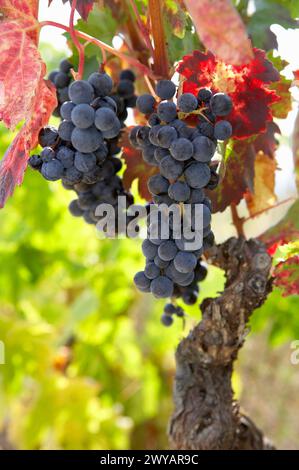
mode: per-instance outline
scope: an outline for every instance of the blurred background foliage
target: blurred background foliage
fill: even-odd
[[[170,328],[163,327],[159,320],[163,303],[137,292],[132,283],[133,274],[143,266],[139,240],[99,240],[94,228],[71,216],[66,209],[73,196],[58,183],[48,183],[29,168],[23,184],[0,214],[0,340],[5,344],[5,364],[0,366],[0,445],[25,449],[167,449],[166,425],[172,410],[172,384],[175,371],[174,350],[179,341],[201,317],[198,305],[188,309],[189,317],[184,325],[178,321]],[[299,368],[290,364],[290,342],[299,338],[298,296],[283,298],[279,290],[274,290],[265,304],[253,317],[251,335],[242,353],[234,379],[235,392],[246,409],[256,417],[258,423],[279,447],[295,448],[299,432],[299,401],[298,392]],[[210,267],[208,277],[201,285],[201,298],[217,295],[224,285],[224,276],[220,270]],[[41,50],[50,70],[56,67],[62,56],[47,43]],[[1,125],[0,132],[0,151],[2,156],[11,141],[11,134]]]

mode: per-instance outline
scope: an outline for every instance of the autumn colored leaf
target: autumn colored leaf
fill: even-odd
[[[274,285],[282,289],[282,296],[299,295],[299,255],[294,255],[296,256],[291,257],[285,261],[281,262],[275,267],[273,272],[274,280]]]
[[[48,123],[50,116],[57,105],[56,94],[56,90],[49,81],[41,80],[36,90],[36,94],[30,118],[24,125],[8,149],[4,157],[0,163],[0,207],[3,207],[8,197],[13,193],[15,186],[22,183],[24,172],[26,168],[30,150],[36,147],[38,140],[38,136],[40,129]]]
[[[123,182],[125,189],[130,190],[132,183],[135,179],[138,179],[138,191],[141,197],[148,201],[152,201],[152,196],[149,191],[147,185],[148,178],[152,175],[158,173],[157,167],[150,166],[143,160],[141,151],[137,149],[133,148],[129,141],[128,137],[130,130],[128,127],[122,135],[120,142],[122,149],[122,156],[126,163],[126,168],[123,175]]]
[[[187,15],[183,1],[177,0],[165,0],[164,6],[164,13],[166,21],[168,21],[172,29],[172,33],[176,36],[181,39],[185,36],[185,28],[187,19]]]
[[[253,53],[250,40],[249,40],[246,29],[239,14],[233,6],[230,0],[184,0],[187,8],[193,20],[194,25],[201,40],[205,47],[220,59],[225,62],[235,65],[241,65],[250,62],[253,58]]]
[[[30,118],[32,108],[35,100],[36,90],[40,81],[45,73],[45,67],[35,44],[25,31],[27,25],[21,21],[9,21],[3,20],[0,24],[0,118],[7,126],[12,129],[22,120]]]
[[[213,54],[209,52],[205,54],[199,51],[194,51],[193,54],[185,56],[178,66],[177,71],[185,77],[183,85],[183,91],[192,93],[196,95],[201,87],[209,87],[215,92],[225,92],[232,98],[233,104],[233,111],[225,118],[231,122],[233,129],[233,137],[237,139],[244,139],[263,132],[266,130],[266,123],[272,120],[272,111],[271,106],[281,99],[275,91],[270,89],[269,84],[275,82],[279,82],[280,76],[278,72],[267,58],[264,51],[258,49],[254,49],[254,59],[246,65],[242,66],[233,66],[217,59]]]
[[[279,245],[285,244],[299,239],[299,200],[295,200],[297,201],[292,205],[283,219],[276,225],[272,227],[259,237],[269,248],[276,244]]]
[[[237,204],[240,202],[248,188],[253,189],[254,165],[255,157],[256,153],[253,146],[250,142],[240,141],[234,141],[226,159],[224,176],[215,190],[206,191],[207,195],[212,201],[213,212],[222,212],[232,203]]]
[[[91,10],[92,10],[95,0],[77,0],[77,2],[76,9],[82,18],[86,21]],[[64,4],[68,2],[71,4],[72,4],[72,0],[62,0]],[[49,6],[52,2],[52,0],[48,0]]]
[[[38,12],[39,0],[0,0],[0,11],[2,14],[4,19],[15,20],[22,23],[23,27],[27,29],[32,28],[28,31],[26,33],[37,45],[38,39],[38,21],[37,23]]]
[[[260,212],[267,209],[275,204],[276,198],[274,190],[275,186],[275,171],[277,167],[275,160],[270,157],[261,151],[259,151],[255,157],[254,170],[254,186],[253,193],[249,192],[246,195],[246,203],[251,217]]]

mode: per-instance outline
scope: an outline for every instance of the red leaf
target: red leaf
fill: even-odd
[[[120,143],[122,147],[122,156],[126,163],[126,168],[123,175],[123,182],[125,189],[130,190],[132,182],[136,179],[138,179],[138,191],[141,197],[148,201],[152,201],[152,196],[148,189],[147,184],[148,178],[152,175],[158,173],[157,167],[150,166],[143,160],[141,151],[132,147],[132,146],[129,142],[128,136],[131,128],[127,128],[123,134]]]
[[[233,6],[230,0],[184,0],[187,8],[193,20],[194,25],[203,44],[217,56],[222,60],[230,64],[239,65],[247,63],[251,61],[253,57],[252,47],[247,35],[246,29],[239,14]]]
[[[45,73],[45,67],[35,44],[25,31],[27,25],[22,21],[5,21],[0,22],[0,82],[1,86],[0,93],[0,119],[4,121],[8,128],[14,128],[21,120],[30,118],[32,108],[35,100],[36,90],[41,79]]]
[[[233,104],[233,109],[229,116],[225,118],[231,122],[233,129],[233,137],[240,139],[248,138],[248,137],[265,131],[267,121],[272,121],[271,105],[280,99],[274,90],[270,90],[266,85],[279,80],[279,74],[270,61],[266,59],[264,51],[258,49],[254,49],[254,59],[246,65],[242,66],[234,66],[223,62],[215,58],[213,54],[209,52],[205,54],[199,51],[194,51],[192,55],[185,56],[176,70],[186,78],[183,84],[183,91],[192,93],[196,95],[201,87],[210,87],[214,92],[219,91],[227,93],[232,98]]]
[[[29,155],[30,150],[37,146],[39,130],[47,124],[53,110],[57,106],[56,94],[56,90],[49,81],[41,80],[37,89],[30,119],[26,122],[8,149],[4,157],[0,163],[0,207],[3,207],[8,197],[13,193],[15,186],[21,184]]]
[[[286,261],[280,263],[276,266],[274,270],[273,275],[275,277],[274,284],[282,289],[283,293],[281,294],[284,296],[295,295],[299,295],[299,256],[297,255],[287,259]]]
[[[30,29],[26,33],[37,45],[38,41],[38,23],[37,21],[39,0],[0,0],[0,10],[3,15],[5,19],[16,20],[22,21],[24,28]]]
[[[82,18],[86,21],[91,10],[92,10],[95,0],[77,0],[77,4],[76,9]],[[72,0],[62,0],[64,4],[68,2],[69,1],[71,5],[72,4]],[[49,6],[52,2],[52,0],[48,0],[48,1]]]

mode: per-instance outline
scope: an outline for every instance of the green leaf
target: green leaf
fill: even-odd
[[[172,28],[169,22],[166,21],[164,22],[167,41],[169,58],[171,63],[174,63],[180,60],[184,55],[189,54],[196,49],[202,49],[198,36],[194,29],[191,19],[187,16],[186,21],[185,32],[182,38],[177,37],[173,32]]]

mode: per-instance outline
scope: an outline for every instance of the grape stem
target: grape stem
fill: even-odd
[[[245,219],[239,216],[236,205],[235,203],[231,203],[231,211],[233,223],[237,231],[239,237],[241,236],[245,237],[244,228],[243,229]]]
[[[77,0],[73,0],[71,4],[71,10],[69,24],[69,28],[71,37],[74,44],[78,52],[79,60],[77,79],[81,80],[83,76],[84,71],[85,53],[85,49],[84,45],[81,44],[76,34],[74,26],[74,17],[77,4]]]
[[[84,40],[94,44],[102,50],[105,50],[110,53],[118,57],[122,60],[127,61],[131,65],[135,67],[141,71],[141,73],[145,74],[154,79],[156,79],[156,76],[151,69],[143,64],[139,61],[133,57],[126,55],[103,42],[87,34],[77,30],[74,30],[77,37],[84,39]],[[40,27],[49,26],[56,27],[70,33],[70,28],[67,26],[57,22],[51,21],[44,21],[40,23]]]
[[[166,48],[166,44],[164,28],[163,24],[162,5],[161,0],[149,0],[148,4],[149,14],[151,21],[151,29],[154,45],[153,57],[154,61],[153,67],[156,74],[157,75],[164,78],[169,78],[169,65],[167,52]]]

